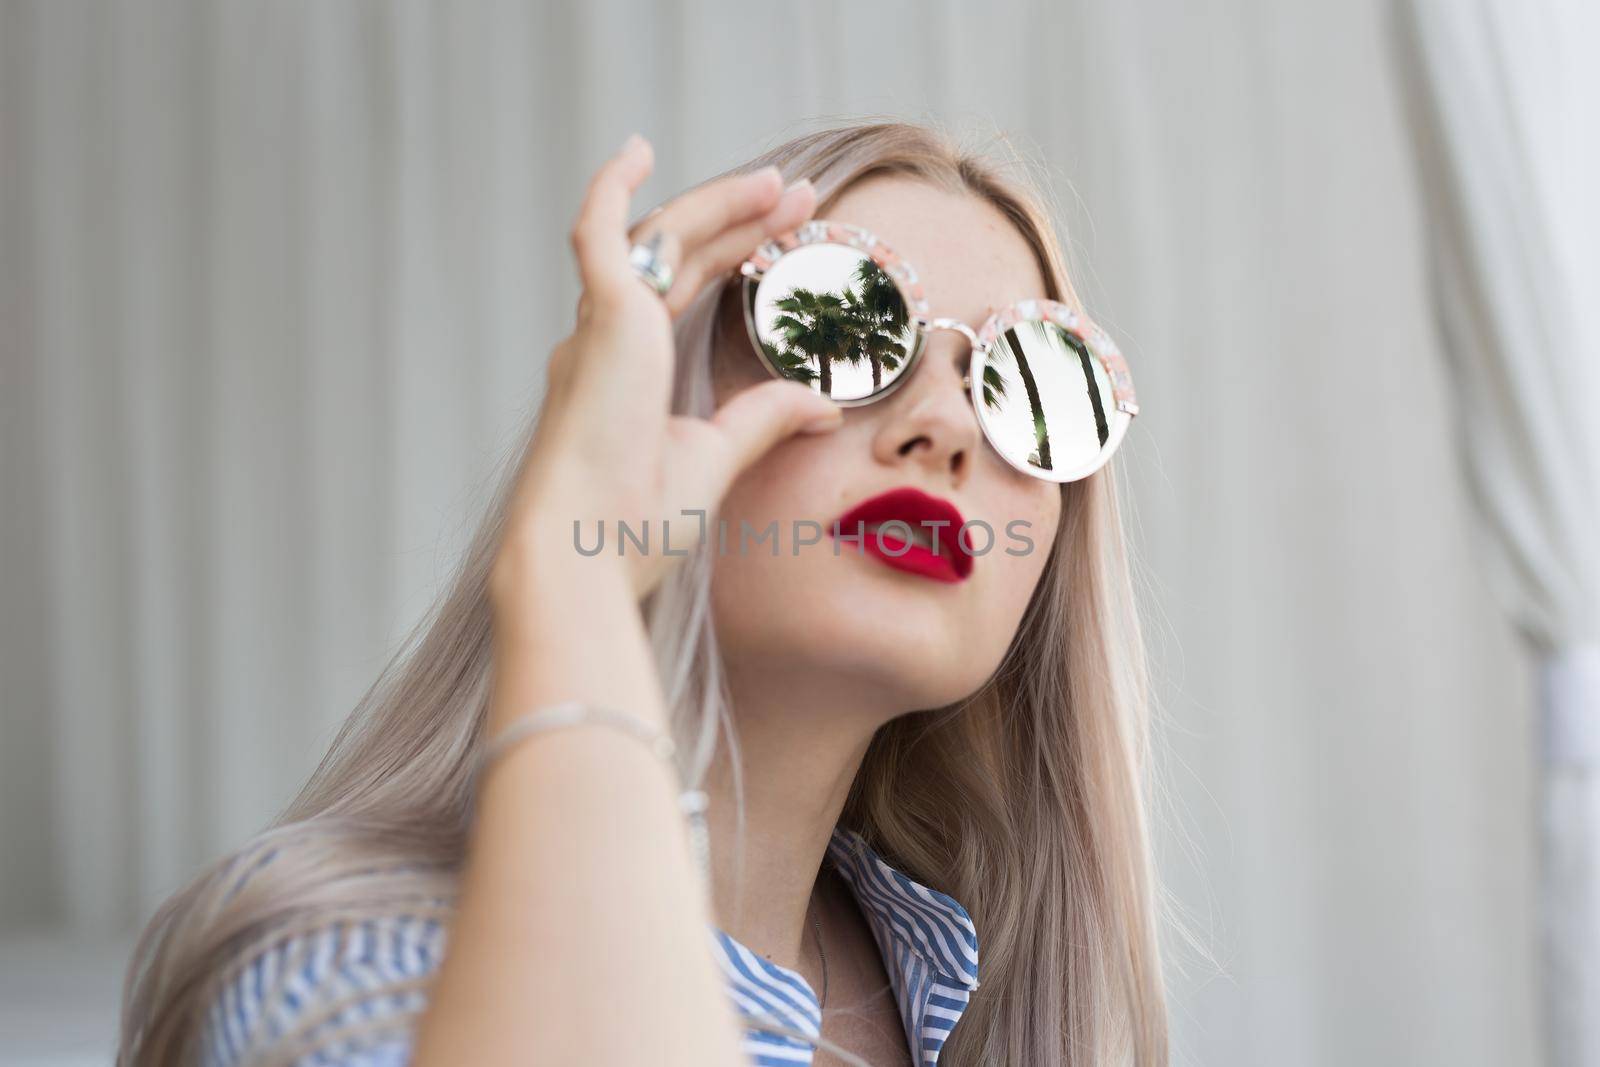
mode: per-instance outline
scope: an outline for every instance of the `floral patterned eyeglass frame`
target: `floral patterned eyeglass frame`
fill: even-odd
[[[915,372],[932,330],[949,329],[962,333],[970,342],[969,369],[964,381],[986,439],[1006,463],[1028,475],[1064,484],[1093,474],[1114,455],[1139,408],[1129,368],[1116,345],[1103,329],[1064,303],[1046,298],[1018,300],[990,315],[976,331],[962,320],[929,316],[929,305],[916,270],[873,234],[858,226],[815,219],[765,242],[741,265],[744,316],[751,345],[771,375],[813,384],[843,407],[863,406],[888,397]],[[847,283],[840,294],[794,287],[782,301],[765,301],[773,322],[763,338],[758,305],[763,286],[786,256],[828,244],[852,251],[859,265],[854,278],[879,290],[876,307],[889,309],[866,334],[854,333],[833,354],[821,355],[813,341],[830,309],[854,310],[868,302]],[[858,364],[868,348],[872,373],[871,389],[859,396],[836,396],[829,385],[835,360]],[[1053,461],[1051,436],[1068,439],[1064,465]],[[1031,323],[1039,341],[1026,345],[1018,328]],[[879,271],[899,298],[885,300]],[[883,364],[889,365],[894,377],[882,382]],[[1046,370],[1046,389],[1039,389],[1040,370]]]

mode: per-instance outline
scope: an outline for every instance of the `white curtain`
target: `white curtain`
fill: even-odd
[[[1423,231],[1380,0],[1288,5],[1266,0],[1021,3],[379,3],[0,0],[0,907],[0,1047],[45,1047],[40,974],[61,974],[63,997],[83,999],[68,971],[38,967],[39,939],[112,937],[136,924],[201,863],[256,831],[291,795],[460,550],[492,467],[534,406],[542,356],[567,327],[576,294],[564,234],[588,171],[633,128],[653,137],[660,161],[645,202],[829,118],[882,113],[1006,131],[1050,178],[1081,290],[1130,355],[1144,409],[1122,459],[1163,716],[1159,842],[1170,895],[1210,956],[1173,939],[1173,1020],[1182,1064],[1527,1064],[1537,1058],[1531,683],[1473,555],[1470,502],[1454,474],[1448,383],[1431,328]]]
[[[1436,307],[1452,368],[1458,444],[1483,526],[1481,539],[1499,600],[1539,660],[1538,693],[1542,729],[1543,975],[1547,1045],[1553,1063],[1566,1067],[1600,1067],[1600,420],[1600,65],[1600,8],[1586,0],[1545,0],[1512,4],[1487,0],[1405,0],[1400,6],[1399,65],[1411,101],[1429,225]]]

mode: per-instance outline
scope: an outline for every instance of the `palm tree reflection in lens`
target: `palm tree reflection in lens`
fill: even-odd
[[[858,288],[848,290],[847,303],[860,340],[860,349],[871,365],[873,393],[882,388],[882,372],[886,369],[892,372],[898,369],[905,359],[907,349],[904,340],[907,322],[905,305],[894,282],[870,260],[862,260],[853,276]]]
[[[848,270],[836,261],[833,269],[813,267],[804,285],[794,285],[771,304],[772,314],[759,343],[768,361],[783,376],[816,387],[823,395],[846,401],[876,395],[906,367],[914,338],[904,300],[896,283],[870,257],[860,256]],[[1086,389],[1099,445],[1103,446],[1110,434],[1104,399],[1095,374],[1096,357],[1075,334],[1050,321],[1027,319],[1006,330],[994,341],[981,373],[982,419],[993,428],[1014,427],[1000,434],[1013,463],[1026,451],[1026,463],[1041,471],[1055,470],[1055,457],[1046,408],[1047,394],[1051,408],[1071,406],[1079,384]],[[835,365],[870,367],[870,390],[858,376],[836,396]],[[1019,400],[1013,388],[1019,381],[1027,410],[1014,410]],[[1062,459],[1068,469],[1076,467],[1081,459],[1076,454]],[[837,286],[828,285],[829,278],[838,278]]]
[[[1022,329],[1035,339],[1033,347],[1035,361],[1042,359],[1050,366],[1043,367],[1052,405],[1067,405],[1071,400],[1064,392],[1082,382],[1092,411],[1098,444],[1103,447],[1110,434],[1102,393],[1095,374],[1095,357],[1081,340],[1056,324],[1040,320],[1023,321],[1002,334],[992,348],[983,370],[983,391],[987,418],[1005,424],[1007,387],[1012,381],[1006,369],[1013,364],[1028,402],[1027,416],[1034,448],[1026,457],[1027,463],[1041,470],[1055,469],[1043,395],[1024,343]],[[1073,373],[1050,362],[1058,358],[1074,365]],[[1069,467],[1078,464],[1078,457],[1067,457]]]
[[[763,342],[763,349],[775,367],[790,378],[807,383],[816,382],[822,395],[833,397],[833,366],[836,361],[857,365],[865,361],[871,369],[871,394],[882,390],[884,371],[895,372],[903,367],[908,354],[908,315],[896,284],[869,259],[863,258],[837,290],[796,287],[772,304],[778,313],[770,324],[778,339]]]

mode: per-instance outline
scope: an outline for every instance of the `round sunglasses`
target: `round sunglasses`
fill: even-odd
[[[1009,465],[1030,475],[1053,482],[1071,482],[1092,474],[1110,459],[1139,409],[1127,364],[1105,331],[1063,303],[1045,298],[1020,300],[994,313],[975,331],[961,320],[928,317],[929,307],[916,271],[870,232],[848,224],[813,219],[764,243],[742,264],[744,316],[752,345],[772,375],[805,383],[843,406],[860,406],[886,398],[916,369],[932,330],[954,329],[968,338],[971,362],[964,382],[986,439]]]

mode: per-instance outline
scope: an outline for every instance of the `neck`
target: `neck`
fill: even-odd
[[[741,761],[744,809],[743,864],[736,867],[735,850],[739,834],[729,746],[723,745],[704,787],[710,799],[707,824],[710,837],[712,903],[717,926],[753,951],[782,966],[800,971],[818,990],[810,964],[815,953],[806,940],[811,899],[828,846],[853,781],[875,730],[888,719],[880,703],[863,696],[866,687],[851,679],[819,686],[817,677],[776,679],[769,670],[753,681],[729,667],[728,678]]]

